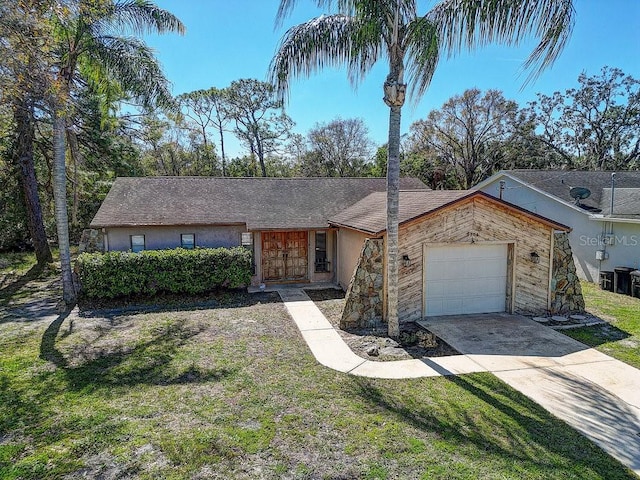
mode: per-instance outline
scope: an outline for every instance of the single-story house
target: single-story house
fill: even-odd
[[[616,172],[592,171],[509,170],[497,173],[474,187],[493,196],[571,227],[569,237],[579,278],[592,282],[598,282],[600,272],[610,272],[620,267],[640,269],[640,172],[634,171]]]
[[[105,251],[138,251],[149,249],[246,246],[254,251],[255,273],[252,284],[295,282],[336,282],[336,271],[346,268],[340,265],[336,248],[338,231],[329,225],[328,218],[347,208],[373,192],[386,190],[386,178],[228,178],[206,177],[123,177],[117,178],[90,225],[92,229],[101,229]],[[428,189],[419,179],[402,178],[401,189]]]
[[[381,316],[384,308],[386,211],[386,180],[371,178],[252,178],[147,177],[117,179],[90,226],[103,232],[105,250],[129,250],[231,246],[243,245],[253,250],[255,267],[252,284],[334,282],[348,290],[348,302],[358,298],[374,308],[374,316]],[[542,313],[574,308],[573,295],[577,295],[569,267],[557,252],[559,244],[569,248],[562,238],[570,229],[564,225],[478,191],[431,191],[417,179],[406,178],[401,180],[399,237],[402,262],[400,273],[400,321],[413,321],[424,316],[487,312]]]

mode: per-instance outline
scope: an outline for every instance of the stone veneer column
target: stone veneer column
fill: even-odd
[[[346,293],[345,305],[339,327],[346,330],[369,327],[380,325],[382,321],[383,305],[384,260],[384,244],[383,239],[366,239],[363,245],[360,256]]]
[[[100,230],[96,229],[84,229],[82,233],[81,238],[79,244],[79,253],[88,252],[86,253],[100,252],[104,252],[104,236]]]
[[[554,241],[553,264],[551,286],[551,313],[555,314],[562,313],[576,313],[584,311],[585,305],[580,283],[577,275],[567,232],[554,233]]]

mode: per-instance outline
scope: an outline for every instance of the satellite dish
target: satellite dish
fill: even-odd
[[[591,192],[588,188],[582,187],[572,187],[569,192],[570,197],[576,200],[576,205],[579,205],[581,200],[588,198],[591,194]]]

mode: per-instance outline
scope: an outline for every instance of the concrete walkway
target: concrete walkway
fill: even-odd
[[[561,337],[549,339],[550,343],[557,339],[560,353],[545,351],[520,352],[508,354],[498,348],[494,351],[478,350],[477,345],[487,345],[481,338],[466,338],[461,329],[458,345],[455,336],[443,330],[439,332],[437,325],[428,325],[435,333],[463,354],[462,355],[386,362],[377,362],[364,359],[354,353],[303,290],[297,287],[277,290],[286,307],[318,362],[337,371],[370,378],[400,379],[486,372],[490,372],[581,432],[640,476],[640,370],[634,368],[558,333]],[[493,328],[482,328],[491,336]],[[523,321],[524,331],[532,326]],[[450,322],[442,322],[439,328],[443,329]]]

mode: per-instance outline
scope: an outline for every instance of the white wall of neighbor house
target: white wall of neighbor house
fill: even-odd
[[[604,250],[609,258],[601,262],[601,271],[612,271],[617,267],[631,267],[636,269],[640,269],[640,225],[631,223],[591,221],[604,235],[598,238],[586,237],[578,238],[580,243],[590,243],[592,248],[595,247],[599,250]]]
[[[534,190],[508,177],[500,177],[480,189],[486,193],[499,198],[499,180],[504,180],[503,200],[566,225],[572,228],[569,238],[578,275],[580,279],[598,283],[600,271],[612,271],[615,267],[622,266],[637,267],[640,260],[640,224],[628,224],[618,223],[614,224],[614,233],[621,241],[610,247],[603,243],[604,223],[591,220],[590,216]],[[603,249],[607,250],[609,258],[601,261],[596,259],[596,252]]]
[[[337,249],[338,253],[337,280],[339,285],[346,290],[351,280],[356,265],[360,256],[365,239],[372,236],[364,233],[349,229],[344,228],[340,228],[337,234]]]
[[[228,226],[179,226],[110,228],[106,229],[107,244],[110,251],[126,251],[131,249],[131,235],[144,235],[145,249],[150,250],[176,248],[181,246],[181,234],[194,234],[196,247],[216,248],[221,247],[233,247],[241,245],[241,234],[247,230],[244,225],[232,225]]]

